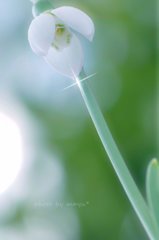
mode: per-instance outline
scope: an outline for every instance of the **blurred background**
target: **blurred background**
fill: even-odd
[[[77,87],[73,87],[64,91],[62,90],[71,84],[71,80],[59,75],[40,58],[31,51],[27,38],[28,28],[32,19],[31,9],[33,4],[28,0],[0,1],[0,112],[14,122],[21,134],[22,144],[22,162],[17,177],[11,180],[12,184],[0,193],[0,238],[4,240],[107,240],[144,240],[148,239],[144,231],[132,209],[95,131]],[[95,24],[96,30],[95,38],[92,44],[80,36],[85,53],[85,69],[87,74],[98,73],[88,81],[97,99],[122,154],[136,182],[145,197],[145,178],[147,165],[151,158],[157,156],[156,97],[156,5],[155,1],[139,0],[55,0],[54,6],[70,5],[80,8],[91,16]],[[12,144],[8,145],[7,150],[14,146],[15,150],[11,160],[16,167],[16,150],[19,146]],[[5,174],[9,179],[13,168],[9,163]],[[4,160],[2,156],[0,162],[2,169]],[[7,132],[8,140],[12,136]]]

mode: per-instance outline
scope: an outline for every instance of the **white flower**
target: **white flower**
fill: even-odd
[[[92,41],[94,34],[94,25],[90,17],[79,9],[72,7],[66,6],[64,7],[60,7],[53,10],[50,10],[41,14],[34,19],[31,24],[28,33],[28,37],[30,45],[33,51],[37,54],[44,57],[45,60],[60,73],[72,78],[75,74],[78,76],[82,69],[84,62],[83,51],[80,42],[78,38],[72,30],[74,30],[81,34],[89,40]]]

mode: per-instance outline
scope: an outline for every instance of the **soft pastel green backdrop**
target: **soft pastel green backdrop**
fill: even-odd
[[[31,10],[32,6],[30,0],[0,1],[0,110],[18,121],[23,135],[24,143],[24,163],[18,178],[10,188],[0,196],[0,239],[7,240],[123,240],[148,239],[132,209],[103,149],[86,109],[77,87],[63,91],[72,81],[57,74],[40,58],[34,55],[29,46],[27,38],[27,33],[32,17]],[[156,134],[157,136],[156,115],[156,7],[155,1],[141,0],[57,0],[52,2],[55,6],[70,5],[80,8],[90,15],[95,23],[96,33],[93,43],[89,43],[83,37],[79,36],[82,42],[85,54],[85,69],[88,74],[96,73],[98,74],[88,81],[107,120],[113,135],[136,182],[145,197],[145,178],[146,170],[149,160],[157,155]]]

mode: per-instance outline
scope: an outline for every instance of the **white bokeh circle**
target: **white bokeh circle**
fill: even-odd
[[[4,192],[13,182],[15,179],[21,167],[21,166],[23,155],[22,139],[20,130],[16,123],[13,120],[2,113],[0,113],[0,193]]]

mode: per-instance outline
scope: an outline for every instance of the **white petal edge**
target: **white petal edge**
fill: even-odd
[[[88,40],[92,41],[94,36],[95,30],[94,24],[90,17],[87,14],[80,10],[76,8],[68,6],[64,6],[62,7],[57,8],[53,10],[52,9],[52,13],[60,19],[66,24],[74,30],[85,36]]]
[[[78,39],[74,34],[72,34],[72,38],[69,46],[60,51],[52,47],[49,49],[48,54],[45,58],[44,56],[44,58],[48,64],[52,66],[56,71],[70,78],[74,78],[74,75],[78,76],[82,69],[84,61],[83,52],[80,41]]]
[[[54,18],[51,14],[45,13],[43,13],[37,17],[32,21],[28,31],[28,39],[31,47],[34,52],[38,55],[42,55],[42,56],[47,54],[51,44],[53,42],[55,31],[55,22]]]

